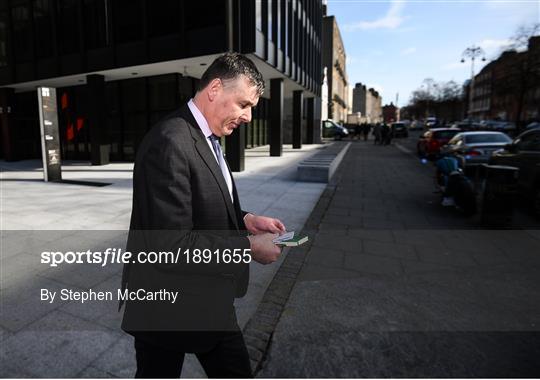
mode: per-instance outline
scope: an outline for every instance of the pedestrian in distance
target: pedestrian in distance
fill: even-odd
[[[387,145],[387,140],[389,132],[389,126],[385,123],[383,123],[381,129],[381,140],[380,144],[383,145]]]
[[[357,124],[355,127],[355,134],[357,137],[357,139],[360,139],[360,137],[363,131],[363,125],[361,124]]]
[[[374,145],[380,145],[382,142],[382,127],[380,123],[376,123],[374,127],[373,126]]]
[[[384,145],[389,145],[393,139],[394,131],[392,127],[385,123],[384,125],[385,133],[384,141]]]
[[[369,124],[368,123],[364,123],[362,126],[362,133],[364,141],[367,141],[368,139],[369,134],[370,130],[371,129]]]

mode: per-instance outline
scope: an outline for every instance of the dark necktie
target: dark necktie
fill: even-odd
[[[229,173],[227,165],[224,159],[223,152],[222,152],[218,137],[212,134],[209,138],[212,144],[213,150],[216,155],[217,161],[228,188],[229,192],[231,196],[231,200],[233,199],[232,194],[232,181],[230,173]]]

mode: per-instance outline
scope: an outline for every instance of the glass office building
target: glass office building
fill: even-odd
[[[132,161],[142,138],[155,122],[193,96],[198,79],[215,57],[227,51],[238,51],[252,58],[267,80],[267,90],[253,113],[253,121],[225,143],[229,158],[242,160],[243,149],[270,144],[274,155],[279,154],[283,142],[296,144],[317,142],[320,121],[321,37],[323,7],[320,0],[159,0],[0,0],[0,121],[1,132],[0,157],[7,160],[41,158],[41,149],[36,88],[40,86],[56,87],[57,91],[58,113],[63,159],[90,160],[96,164],[112,161]],[[242,166],[231,165],[240,171]]]

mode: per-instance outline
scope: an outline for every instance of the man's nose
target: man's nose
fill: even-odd
[[[242,116],[242,121],[245,123],[249,123],[251,121],[252,115],[251,108],[248,108]]]

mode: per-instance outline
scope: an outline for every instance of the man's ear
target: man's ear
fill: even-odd
[[[207,88],[207,92],[209,101],[214,101],[214,100],[218,94],[222,89],[222,81],[218,78],[214,78],[209,84]]]

